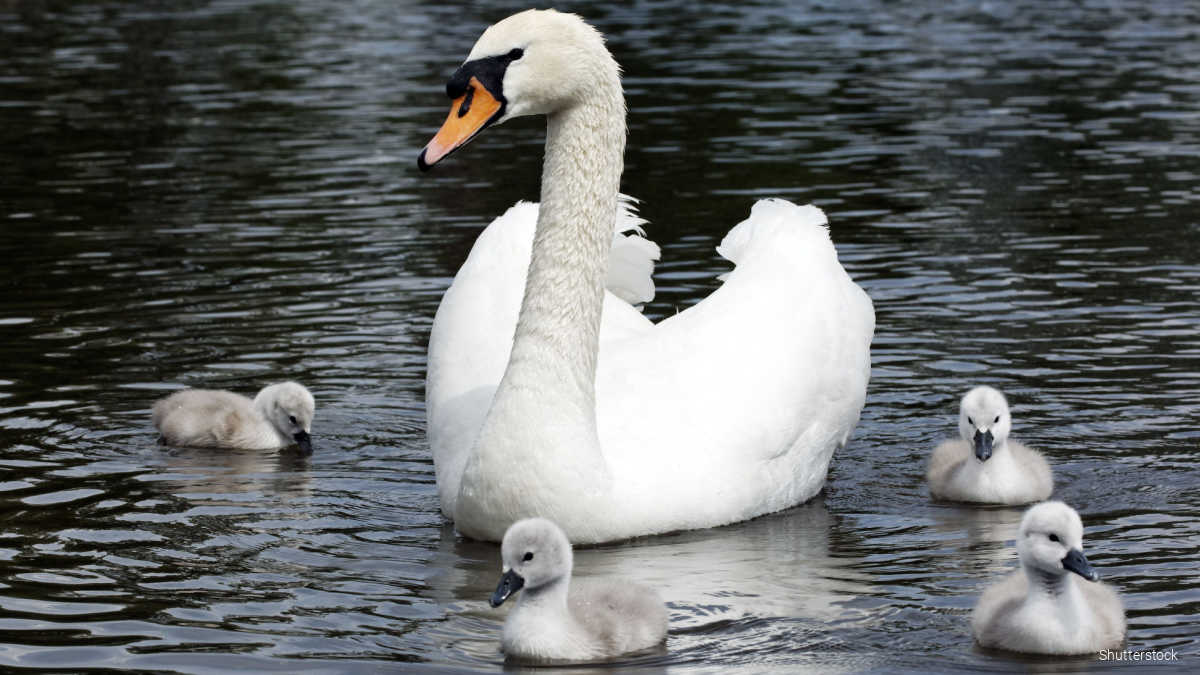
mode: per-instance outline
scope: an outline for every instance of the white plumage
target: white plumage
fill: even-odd
[[[628,303],[652,295],[651,266],[658,249],[638,236],[613,238],[613,229],[630,231],[641,223],[617,204],[625,134],[623,98],[616,65],[597,32],[574,15],[530,10],[488,28],[463,68],[477,59],[520,53],[503,76],[504,121],[519,114],[548,114],[541,208],[519,203],[483,231],[439,307],[430,338],[427,390],[428,429],[443,510],[467,536],[498,541],[511,523],[531,515],[552,518],[579,544],[736,522],[803,502],[821,490],[832,453],[848,440],[864,403],[874,322],[872,302],[840,266],[820,209],[764,199],[726,236],[717,251],[736,264],[721,287],[694,306],[654,325]]]

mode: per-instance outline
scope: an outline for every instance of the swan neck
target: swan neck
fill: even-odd
[[[1031,597],[1048,598],[1056,600],[1060,597],[1065,595],[1070,596],[1075,589],[1073,581],[1069,574],[1056,573],[1047,571],[1027,564],[1025,568],[1026,576],[1029,581],[1028,592]]]
[[[268,397],[261,392],[253,398],[253,409],[264,419],[269,419],[269,404]]]
[[[527,608],[535,607],[566,612],[568,607],[569,575],[532,589],[525,589],[520,603]]]
[[[259,434],[265,442],[269,438],[273,438],[276,444],[282,447],[292,444],[292,440],[290,436],[276,426],[271,410],[273,398],[260,392],[253,401],[253,409],[260,419],[259,426]]]
[[[505,530],[515,519],[543,514],[550,499],[569,501],[576,518],[558,522],[572,537],[590,541],[602,538],[592,514],[611,507],[611,473],[600,446],[595,407],[596,362],[609,253],[614,231],[625,137],[624,104],[615,62],[610,61],[609,84],[592,88],[588,97],[549,115],[540,205],[522,303],[509,360],[460,483],[455,523],[464,534],[501,541]],[[502,470],[512,477],[498,488],[489,482],[490,475]]]
[[[586,411],[593,405],[596,361],[605,280],[615,221],[625,139],[624,104],[618,80],[613,91],[596,90],[590,98],[549,115],[542,181],[540,207],[523,300],[506,378],[520,379],[527,364],[537,364],[529,370],[537,377],[539,386],[552,379],[568,385],[569,392]]]

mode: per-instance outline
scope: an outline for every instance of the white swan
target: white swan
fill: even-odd
[[[606,289],[604,281],[632,287],[649,284],[649,246],[629,237],[623,265],[610,264],[614,226],[622,228],[618,196],[626,133],[619,70],[598,32],[574,15],[530,9],[488,28],[446,86],[453,104],[446,122],[418,159],[425,170],[490,125],[523,115],[545,114],[548,120],[540,209],[519,205],[486,228],[439,307],[430,338],[427,396],[428,429],[443,511],[464,535],[498,542],[512,522],[531,515],[553,518],[576,543],[594,543],[675,530],[716,526],[787,508],[813,497],[822,487],[833,451],[847,442],[864,403],[875,314],[869,299],[840,266],[819,208],[763,199],[723,240],[717,252],[736,264],[720,288],[696,305],[655,325]]]
[[[948,440],[936,447],[931,457],[926,476],[933,498],[950,501],[1010,505],[1026,504],[1047,499],[1053,490],[1052,470],[1040,453],[1008,438],[1012,423],[1008,404],[1002,393],[992,387],[980,386],[970,390],[961,401],[959,423],[960,439]]]
[[[577,662],[603,660],[655,646],[665,641],[668,621],[665,607],[657,592],[649,588],[617,579],[587,579],[571,581],[573,554],[569,540],[553,522],[539,517],[515,522],[505,534],[501,548],[503,575],[490,601],[491,607],[498,607],[513,593],[524,589],[504,623],[502,645],[507,658],[530,662]]]
[[[155,403],[152,410],[152,421],[166,444],[178,446],[257,450],[281,449],[296,444],[304,454],[312,451],[310,432],[316,404],[311,393],[299,383],[289,381],[264,387],[253,400],[243,395],[221,390],[189,389],[177,392]]]
[[[1022,521],[1016,543],[1022,567],[1004,580],[990,587],[982,595],[971,618],[973,635],[981,646],[1026,653],[1067,655],[1093,653],[1120,646],[1124,640],[1125,620],[1121,600],[1113,589],[1097,581],[1099,577],[1082,552],[1082,523],[1077,513],[1063,502],[1053,501],[1038,504],[1028,509]],[[1074,575],[1084,578],[1090,583],[1080,583]]]

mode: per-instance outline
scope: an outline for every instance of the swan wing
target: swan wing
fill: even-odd
[[[568,597],[568,607],[577,624],[583,628],[587,637],[599,647],[597,651],[601,657],[609,657],[647,648],[663,641],[666,636],[668,617],[664,603],[656,590],[636,583],[618,582],[611,579],[582,578],[572,580]]]
[[[730,231],[717,250],[736,265],[719,288],[698,304],[630,338],[601,344],[597,381],[597,418],[602,449],[630,509],[655,508],[653,504],[674,503],[677,512],[666,516],[675,520],[655,529],[695,527],[728,522],[783,508],[812,497],[822,487],[831,453],[847,441],[863,406],[870,369],[869,349],[874,327],[873,303],[840,266],[820,209],[775,199],[756,202],[749,217]]]
[[[483,229],[439,305],[430,334],[426,391],[428,436],[434,460],[443,511],[451,517],[458,490],[458,480],[508,362],[528,270],[539,208],[537,203],[519,202]],[[634,199],[622,195],[614,226],[613,245],[601,324],[600,342],[627,338],[650,329],[652,325],[632,303],[647,302],[654,297],[653,266],[659,255],[659,247],[644,237],[644,220],[637,215]]]
[[[1040,452],[1018,442],[1009,441],[1010,448],[1018,464],[1025,468],[1029,489],[1032,500],[1043,500],[1049,498],[1053,490],[1053,473],[1047,461]]]
[[[1110,585],[1100,582],[1079,584],[1087,601],[1088,606],[1096,621],[1097,631],[1097,651],[1103,648],[1118,646],[1123,642],[1126,630],[1126,623],[1123,603],[1116,591]]]
[[[950,476],[955,469],[968,458],[971,451],[964,442],[958,439],[949,439],[939,444],[932,453],[927,467],[926,478],[932,494],[935,498],[941,498],[946,494],[946,490]]]
[[[1023,572],[1017,571],[1008,575],[998,582],[985,589],[972,612],[970,621],[973,635],[979,644],[988,647],[1003,647],[1011,640],[1017,638],[1015,634],[1020,627],[1012,617],[1019,610],[1027,591],[1027,580]]]
[[[643,226],[647,222],[639,216],[636,209],[637,200],[626,195],[619,195],[619,207],[608,266],[606,287],[613,294],[632,306],[654,300],[655,290],[652,275],[654,264],[660,257],[659,247],[646,237]]]

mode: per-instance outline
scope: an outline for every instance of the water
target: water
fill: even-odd
[[[481,226],[519,198],[536,198],[543,124],[527,119],[493,130],[427,177],[416,172],[415,155],[446,115],[442,85],[484,26],[520,7],[517,3],[321,2],[58,3],[0,1],[0,510],[0,667],[367,672],[419,668],[497,670],[501,613],[485,606],[499,572],[497,547],[458,539],[439,514],[423,424],[424,347],[438,301]],[[1057,471],[1058,495],[1083,513],[1088,557],[1127,601],[1130,649],[1176,649],[1193,669],[1200,652],[1200,472],[1193,465],[1200,434],[1200,12],[1191,3],[1011,2],[693,3],[665,0],[620,9],[570,2],[603,29],[626,74],[631,129],[624,190],[638,196],[664,254],[649,315],[660,319],[706,295],[726,268],[712,248],[759,196],[781,196],[825,208],[844,264],[875,301],[878,321],[868,402],[852,443],[835,457],[824,494],[809,504],[745,524],[580,551],[578,574],[620,574],[658,587],[671,606],[668,648],[623,662],[675,670],[778,667],[792,670],[1105,669],[1113,663],[1016,659],[974,649],[966,619],[982,587],[1015,563],[1010,544],[1020,509],[973,510],[931,504],[920,476],[928,449],[954,432],[957,398],[976,382],[1002,387],[1014,405],[1015,436],[1043,450]],[[153,400],[182,385],[253,391],[282,376],[308,383],[319,400],[311,461],[285,453],[220,453],[160,448],[147,416]]]

